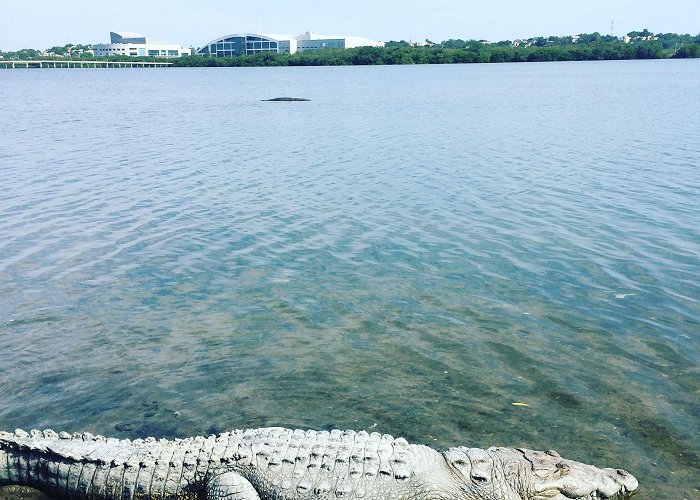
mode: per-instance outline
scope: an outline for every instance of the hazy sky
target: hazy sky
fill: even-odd
[[[441,41],[451,38],[501,40],[547,35],[568,35],[593,32],[610,33],[613,20],[615,35],[646,28],[654,32],[700,33],[700,0],[532,0],[528,1],[502,0],[355,0],[351,1],[285,0],[240,1],[234,0],[135,0],[130,2],[90,0],[0,0],[0,50],[17,50],[21,48],[43,49],[68,43],[108,43],[110,31],[130,31],[188,46],[199,47],[220,36],[240,32],[281,33],[297,34],[306,31],[315,31],[324,34],[350,34],[384,41],[405,39]]]

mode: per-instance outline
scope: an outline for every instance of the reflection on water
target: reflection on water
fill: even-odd
[[[0,428],[47,428],[88,431],[117,437],[182,436],[264,425],[374,429],[438,447],[503,445],[553,449],[580,461],[627,468],[641,480],[640,498],[692,498],[697,495],[699,406],[700,242],[698,119],[700,68],[695,61],[637,62],[419,67],[149,70],[4,72],[0,77],[8,98],[0,128],[4,144],[0,154],[0,348],[3,366],[0,388]],[[295,94],[312,99],[303,103],[262,103],[261,98]]]

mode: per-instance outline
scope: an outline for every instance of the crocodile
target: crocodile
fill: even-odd
[[[169,440],[152,438],[123,440],[84,433],[55,432],[51,430],[0,432],[0,486],[19,485],[35,488],[54,498],[73,500],[298,500],[339,498],[373,500],[387,499],[398,500],[583,500],[625,498],[637,490],[638,482],[630,473],[620,469],[599,468],[563,458],[555,451],[535,451],[527,449],[494,447],[488,449],[455,447],[440,452],[426,445],[409,444],[405,439],[375,432],[294,430],[278,427],[228,431],[214,436]]]

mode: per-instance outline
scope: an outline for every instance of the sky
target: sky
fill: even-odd
[[[595,32],[619,35],[646,28],[655,33],[665,32],[700,34],[700,0],[531,0],[527,1],[505,0],[355,0],[351,1],[283,0],[244,1],[236,0],[134,0],[130,2],[89,0],[0,0],[0,51],[11,51],[23,48],[45,49],[70,43],[109,43],[109,31],[129,31],[183,45],[199,47],[220,36],[244,32],[298,34],[307,31],[327,34],[360,36],[382,41],[394,40],[439,41],[455,38],[497,41],[552,35],[560,36]]]

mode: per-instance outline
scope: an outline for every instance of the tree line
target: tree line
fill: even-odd
[[[197,66],[314,66],[483,63],[607,60],[680,58],[700,58],[700,35],[653,34],[646,30],[629,32],[623,41],[614,36],[595,33],[564,37],[537,37],[526,40],[509,40],[493,43],[482,40],[451,39],[438,43],[427,42],[418,45],[404,41],[389,41],[382,47],[361,47],[350,49],[328,49],[287,54],[269,52],[225,58],[193,56],[169,59],[176,66],[188,67]],[[70,44],[64,47],[52,47],[43,53],[30,49],[14,52],[0,53],[6,59],[72,58],[86,60],[95,58],[87,52],[89,46],[75,46]],[[163,59],[143,57],[112,56],[101,60],[152,61]]]
[[[493,44],[472,40],[450,40],[437,44],[427,44],[423,46],[414,46],[406,42],[388,42],[385,47],[361,47],[350,49],[327,49],[320,51],[308,51],[291,54],[278,54],[271,52],[225,58],[194,56],[181,58],[173,61],[178,66],[311,66],[366,65],[431,64],[480,63],[615,60],[678,58],[700,58],[700,36],[684,41],[666,42],[660,38],[656,40],[644,40],[626,43],[617,39],[608,40],[603,37],[592,37],[591,41],[564,43],[543,38],[522,44],[507,41]]]

